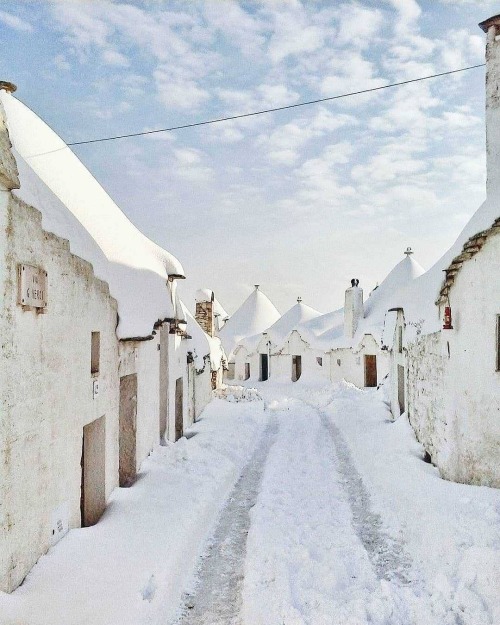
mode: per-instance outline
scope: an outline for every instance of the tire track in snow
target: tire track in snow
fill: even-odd
[[[369,492],[355,466],[347,444],[338,428],[334,425],[326,414],[318,410],[324,426],[329,433],[336,452],[336,467],[348,496],[352,512],[352,518],[353,526],[365,549],[379,579],[390,581],[394,580],[405,585],[411,582],[409,578],[412,562],[405,550],[402,542],[394,539],[383,530],[383,523],[380,515],[372,511]]]
[[[277,421],[274,417],[264,431],[258,447],[243,471],[220,515],[215,531],[206,551],[201,557],[201,562],[198,569],[197,582],[194,592],[184,596],[183,615],[175,622],[179,625],[239,625],[241,621],[242,588],[243,584],[247,537],[250,524],[250,511],[255,503],[259,490],[266,459],[275,439],[278,426]]]

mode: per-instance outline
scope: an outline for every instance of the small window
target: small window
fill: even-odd
[[[500,315],[497,315],[496,324],[496,370],[500,372]]]
[[[100,357],[100,332],[91,332],[91,374],[95,375],[99,373]]]
[[[341,359],[337,359],[337,365],[340,366],[341,366]]]
[[[323,361],[322,357],[317,357],[316,359],[319,366],[322,366],[323,365]]]

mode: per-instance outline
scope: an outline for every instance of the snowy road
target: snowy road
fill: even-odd
[[[254,392],[248,394],[253,401],[233,402],[215,398],[186,437],[171,445],[156,448],[142,466],[139,480],[132,488],[115,490],[102,521],[90,528],[75,529],[41,558],[20,588],[10,595],[0,594],[0,625],[299,625],[500,625],[500,490],[448,483],[426,462],[406,418],[391,421],[381,392],[360,390],[348,385],[313,385],[302,379],[295,384],[257,383],[265,402]]]
[[[418,521],[418,499],[408,512],[416,519],[412,528],[402,518],[397,525],[387,523],[383,507],[373,505],[371,475],[365,482],[341,427],[343,414],[363,420],[371,410],[379,424],[394,426],[383,417],[385,406],[374,394],[368,395],[352,389],[315,391],[299,386],[292,390],[287,386],[262,387],[276,433],[267,433],[236,486],[221,516],[207,554],[201,559],[196,592],[187,598],[182,625],[422,625],[495,625],[499,607],[495,601],[498,567],[491,558],[498,555],[498,529],[492,533],[495,549],[481,552],[489,568],[485,583],[478,584],[479,571],[456,571],[450,577],[445,565],[430,575],[408,533],[419,534],[416,539],[424,543],[428,532]],[[452,496],[457,487],[490,499],[497,512],[499,499],[496,491],[446,483],[437,478],[431,467],[433,481]],[[418,459],[425,477],[430,467]],[[437,516],[449,516],[449,510],[436,510]],[[391,504],[396,511],[400,505],[395,501]],[[468,580],[469,588],[459,588]],[[373,463],[381,462],[374,454]]]
[[[239,625],[240,621],[242,582],[243,584],[247,536],[250,525],[250,509],[254,506],[259,489],[265,461],[275,437],[276,422],[274,419],[264,432],[260,443],[242,474],[221,513],[215,532],[202,557],[198,573],[199,582],[194,592],[187,594],[184,599],[184,615],[178,622],[182,625]]]

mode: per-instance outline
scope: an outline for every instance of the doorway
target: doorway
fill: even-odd
[[[175,442],[183,436],[183,377],[176,379],[175,394]]]
[[[260,381],[264,381],[268,380],[269,376],[269,359],[268,354],[260,354]]]
[[[296,382],[301,376],[302,367],[301,362],[301,356],[299,355],[295,355],[293,356],[292,357],[292,382]]]
[[[244,380],[248,380],[250,377],[250,363],[245,363],[245,373]]]
[[[377,368],[376,355],[364,355],[365,373],[365,387],[377,387]]]
[[[119,430],[119,485],[122,487],[127,487],[132,485],[136,478],[137,463],[136,458],[137,403],[137,374],[130,374],[120,378]]]
[[[81,496],[80,500],[81,520],[81,526],[86,527],[96,524],[104,512],[106,504],[105,485],[105,454],[106,448],[105,415],[83,427],[81,463]]]
[[[405,410],[405,382],[404,365],[398,365],[398,400],[400,412],[401,415]]]

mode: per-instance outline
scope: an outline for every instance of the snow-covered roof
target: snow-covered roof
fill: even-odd
[[[251,353],[256,350],[264,334],[265,333],[270,340],[274,348],[281,348],[284,342],[298,325],[322,315],[320,312],[305,304],[300,300],[285,313],[273,324],[263,332],[258,333],[252,336],[243,339],[238,343],[246,348],[247,352]]]
[[[22,200],[41,211],[43,228],[69,240],[71,251],[93,265],[95,275],[109,283],[111,295],[118,301],[120,321],[117,331],[119,338],[146,336],[151,333],[155,321],[175,316],[175,309],[166,286],[167,277],[184,277],[184,270],[178,260],[142,234],[129,220],[81,162],[58,135],[31,110],[6,91],[0,91],[0,99],[5,111],[7,124],[20,174],[20,189],[13,192]]]
[[[344,335],[344,309],[342,308],[300,325],[296,328],[300,335],[305,340],[314,348],[325,351],[334,349],[355,347],[360,344],[366,334],[371,334],[377,342],[381,344],[385,315],[388,310],[399,306],[401,292],[417,278],[423,274],[424,270],[412,256],[407,254],[403,260],[398,263],[377,288],[372,291],[364,303],[364,317],[360,321],[353,339]]]
[[[280,314],[274,305],[265,294],[257,287],[254,290],[235,313],[231,316],[219,333],[226,352],[230,357],[236,345],[244,338],[252,336],[263,332],[280,318]]]
[[[463,264],[475,256],[483,247],[489,237],[500,234],[500,216],[488,230],[481,231],[470,238],[465,243],[459,256],[455,257],[449,266],[445,270],[445,277],[439,295],[438,303],[443,303],[447,301],[448,295],[454,284],[457,275],[459,274]]]
[[[435,303],[438,299],[444,278],[444,272],[461,253],[466,242],[477,234],[491,228],[496,220],[500,217],[500,201],[488,198],[475,213],[466,225],[451,248],[425,273],[400,292],[399,303],[394,305],[404,308],[405,324],[414,326],[418,325],[419,333],[426,334],[438,331],[442,325],[442,321],[439,317],[439,310]]]

